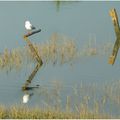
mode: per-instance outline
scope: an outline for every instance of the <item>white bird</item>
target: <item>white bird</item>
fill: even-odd
[[[25,21],[25,27],[28,31],[31,30],[35,29],[35,27],[29,22],[31,21]]]
[[[32,95],[33,95],[33,93],[29,94],[28,93],[24,95],[23,98],[23,103],[27,103]]]

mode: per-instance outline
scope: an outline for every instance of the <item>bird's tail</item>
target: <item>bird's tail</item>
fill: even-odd
[[[32,28],[32,29],[36,29],[33,25]]]

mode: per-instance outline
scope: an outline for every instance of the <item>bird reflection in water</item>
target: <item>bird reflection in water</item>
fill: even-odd
[[[23,101],[24,105],[26,103],[28,103],[28,102],[34,94],[33,92],[35,88],[36,89],[39,88],[39,85],[34,86],[36,87],[26,87],[26,89],[22,92],[26,93],[23,95]]]

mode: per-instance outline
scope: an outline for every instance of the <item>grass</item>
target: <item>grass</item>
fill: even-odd
[[[79,88],[78,86],[72,88],[74,94],[75,95],[71,96],[66,95],[66,104],[64,110],[65,108],[64,112],[61,108],[61,90],[62,86],[60,84],[54,83],[57,86],[54,86],[52,90],[48,90],[47,88],[43,88],[40,92],[46,96],[46,100],[43,100],[46,105],[45,108],[31,108],[23,106],[13,106],[9,107],[9,108],[2,105],[0,107],[0,118],[9,119],[9,118],[14,119],[30,119],[28,118],[34,119],[39,118],[37,119],[47,118],[51,119],[56,118],[67,118],[71,119],[84,118],[90,119],[97,118],[110,118],[113,116],[108,114],[107,114],[104,109],[110,102],[110,105],[115,105],[119,106],[120,104],[120,98],[119,94],[120,88],[120,82],[115,83],[114,81],[112,84],[108,85],[108,84],[101,90],[97,92],[96,93],[96,88],[100,88],[97,86],[86,86],[86,87],[81,84]],[[113,47],[113,43],[107,43],[101,46],[97,47],[98,46],[91,47],[89,43],[89,42],[79,49],[77,45],[74,40],[64,35],[61,35],[57,33],[53,33],[50,38],[48,42],[44,43],[37,44],[33,43],[35,48],[44,62],[44,65],[50,64],[50,63],[54,65],[59,64],[59,65],[68,64],[72,62],[78,58],[87,56],[104,55],[109,54]],[[10,50],[6,48],[0,56],[0,68],[1,70],[5,69],[10,71],[12,69],[20,69],[26,60],[28,64],[31,62],[35,62],[35,60],[33,56],[27,45],[23,48],[18,48]],[[98,92],[100,95],[100,92],[104,93],[104,96],[103,94],[98,97]],[[74,99],[74,104],[72,101],[72,96]],[[74,110],[70,109],[74,106]]]
[[[34,46],[42,59],[44,63],[43,64],[45,65],[50,63],[54,65],[58,64],[61,65],[68,63],[66,64],[71,64],[77,58],[79,58],[87,56],[104,55],[110,54],[111,49],[112,51],[113,45],[112,43],[107,43],[101,46],[97,47],[96,46],[92,47],[92,43],[94,45],[96,41],[91,41],[91,43],[89,43],[89,40],[84,46],[79,49],[77,44],[76,44],[75,40],[68,37],[64,35],[61,35],[57,33],[53,33],[50,38],[46,43],[41,43],[37,44],[33,43],[34,45]],[[5,68],[7,70],[17,69],[21,68],[24,63],[26,64],[25,62],[26,60],[28,64],[31,62],[35,62],[35,60],[28,46],[27,45],[23,48],[17,48],[10,50],[9,51],[7,47],[0,55],[0,68],[1,70]]]
[[[98,118],[96,119],[102,118],[106,119],[115,118],[120,118],[120,116],[115,114],[115,112],[119,112],[120,102],[120,93],[119,95],[120,87],[120,80],[116,82],[112,82],[108,84],[108,83],[103,86],[96,85],[90,84],[81,84],[81,86],[74,86],[70,87],[68,93],[66,93],[66,89],[64,89],[65,86],[59,83],[60,79],[57,83],[57,81],[53,81],[53,86],[50,88],[46,88],[48,87],[41,86],[41,89],[37,90],[38,95],[40,91],[40,103],[41,104],[36,107],[29,107],[29,104],[27,105],[20,104],[7,107],[7,106],[0,105],[0,119],[4,118],[5,119],[91,119]],[[62,95],[62,94],[65,94],[64,99]],[[71,91],[72,89],[72,93],[71,95]],[[66,101],[62,100],[65,99]],[[108,110],[105,109],[108,108]]]
[[[62,112],[64,111],[57,111],[54,109],[43,109],[41,110],[40,108],[36,107],[37,108],[32,108],[21,106],[12,106],[8,108],[1,106],[0,109],[0,119],[59,119],[57,118],[62,119],[73,119],[88,118],[108,118],[108,116],[101,115],[94,113],[90,113],[87,111],[79,113],[65,112],[67,111]]]
[[[64,85],[63,86],[58,83],[57,82],[56,87],[54,86],[53,85],[52,90],[46,90],[49,96],[51,96],[51,100],[50,99],[47,101],[50,101],[56,100],[56,102],[52,104],[48,102],[44,99],[44,102],[47,102],[48,106],[55,108],[57,110],[61,110],[61,108],[65,110],[65,113],[70,113],[74,112],[79,118],[115,118],[119,118],[120,116],[118,115],[119,111],[120,103],[120,93],[119,95],[120,87],[120,79],[119,81],[107,83],[101,86],[92,84],[79,84],[82,86],[76,85],[78,86],[69,86],[69,90],[66,94],[66,89]],[[66,101],[64,105],[61,105],[64,103],[62,102],[65,97],[66,97]],[[54,89],[54,93],[50,92]],[[64,98],[63,99],[62,95],[65,94]],[[58,82],[60,81],[59,79]],[[62,87],[57,87],[60,86]],[[61,102],[59,102],[60,100]],[[117,111],[117,115],[116,113]]]
[[[77,49],[75,43],[72,39],[67,38],[63,38],[65,37],[61,35],[61,36],[56,33],[54,33],[51,37],[49,41],[50,42],[38,44],[33,43],[34,46],[37,51],[42,59],[44,63],[44,65],[50,63],[54,64],[54,65],[58,63],[60,64],[64,64],[71,61],[76,57]],[[9,50],[6,48],[0,56],[0,67],[1,69],[5,68],[10,69],[16,68],[20,68],[23,64],[25,60],[33,62],[34,61],[35,61],[34,57],[33,57],[31,52],[28,46],[27,45],[23,48],[18,48],[10,50]]]
[[[69,94],[65,92],[64,86],[61,85],[61,84],[54,81],[53,82],[53,86],[50,88],[49,88],[42,86],[42,88],[36,92],[41,92],[40,95],[40,105],[36,106],[38,107],[31,106],[33,107],[29,107],[29,102],[28,105],[22,105],[24,104],[9,106],[10,107],[0,106],[0,118],[9,119],[92,119],[96,118],[97,119],[101,118],[102,119],[119,118],[120,116],[116,115],[111,111],[114,109],[117,111],[118,110],[114,107],[113,109],[111,106],[117,106],[119,108],[120,105],[118,101],[118,96],[120,96],[119,93],[118,95],[120,89],[119,85],[120,81],[116,82],[118,83],[113,83],[107,84],[108,88],[106,88],[106,85],[102,88],[96,85],[97,86],[90,84],[92,85],[84,85],[84,84],[81,86],[71,86],[74,87],[69,89],[73,91],[72,95],[70,91],[69,92],[68,90]],[[64,93],[65,94],[64,99],[61,95],[61,93]],[[108,112],[106,109],[107,107],[109,110]],[[65,99],[66,101],[62,100]],[[64,101],[65,103],[62,102]],[[100,89],[100,93],[99,91]]]

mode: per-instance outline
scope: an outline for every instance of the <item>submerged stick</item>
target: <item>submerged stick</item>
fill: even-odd
[[[39,69],[41,66],[40,64],[37,64],[35,68],[28,78],[28,80],[26,80],[26,82],[22,88],[23,92],[25,90],[27,90],[28,86],[31,82]]]
[[[24,38],[26,41],[34,57],[37,61],[38,63],[42,65],[43,64],[42,60],[39,55],[38,53],[31,42],[28,38],[29,37],[25,37],[24,35]]]
[[[43,62],[41,58],[36,50],[33,45],[28,38],[30,36],[41,31],[42,30],[36,30],[38,31],[34,31],[25,35],[24,36],[24,41],[25,39],[34,57],[38,63],[33,71],[28,78],[28,80],[26,80],[26,82],[22,88],[23,91],[27,90],[29,89],[27,89],[29,84],[30,84],[36,74],[41,66],[42,66]]]

